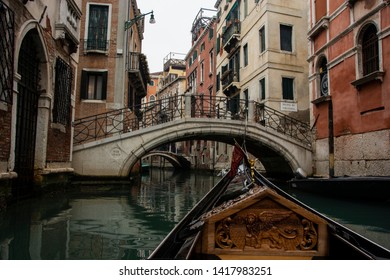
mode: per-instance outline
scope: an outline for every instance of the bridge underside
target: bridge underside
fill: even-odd
[[[150,151],[164,144],[182,141],[199,139],[210,140],[232,144],[236,141],[240,144],[245,143],[246,150],[254,156],[263,164],[268,177],[283,178],[293,178],[294,171],[300,168],[310,175],[312,173],[311,166],[311,150],[300,142],[292,140],[288,137],[279,135],[259,125],[248,125],[245,129],[245,122],[232,120],[196,119],[185,119],[160,125],[137,132],[126,133],[106,139],[80,145],[75,147],[73,156],[74,169],[79,175],[96,176],[116,176],[125,177],[129,175],[132,166]]]

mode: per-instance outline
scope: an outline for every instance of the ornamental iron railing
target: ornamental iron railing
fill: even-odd
[[[133,111],[128,108],[120,109],[76,120],[74,123],[74,145],[106,138],[110,136],[134,131],[184,118],[199,118],[226,119],[254,122],[279,133],[290,137],[302,143],[307,146],[311,147],[311,130],[308,124],[291,117],[271,108],[259,103],[245,99],[232,98],[201,95],[178,95],[142,104],[136,107],[138,109]]]
[[[15,27],[14,29],[15,19],[14,12],[6,5],[0,0],[0,34],[2,34],[0,37],[0,101],[10,104],[12,104],[13,86],[13,81],[14,49]]]

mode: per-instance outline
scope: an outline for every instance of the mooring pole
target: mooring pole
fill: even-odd
[[[334,136],[333,117],[333,110],[332,99],[330,99],[328,103],[328,128],[329,134],[328,138],[329,158],[329,177],[334,177]]]

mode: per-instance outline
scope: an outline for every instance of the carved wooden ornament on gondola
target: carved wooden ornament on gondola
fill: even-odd
[[[277,194],[273,190],[259,186],[255,186],[247,193],[234,200],[228,201],[206,214],[202,218],[206,224],[202,236],[202,245],[197,248],[204,253],[217,255],[221,258],[240,255],[263,256],[271,256],[302,257],[325,256],[327,252],[327,225],[325,221]]]

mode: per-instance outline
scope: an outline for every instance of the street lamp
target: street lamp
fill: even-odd
[[[152,24],[156,23],[156,21],[154,17],[153,11],[151,11],[151,12],[139,15],[130,20],[125,22],[125,30],[129,29],[131,26],[139,20],[144,18],[146,15],[151,14],[150,18],[149,23]]]

